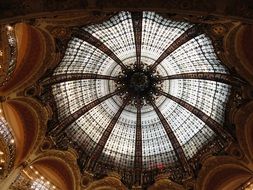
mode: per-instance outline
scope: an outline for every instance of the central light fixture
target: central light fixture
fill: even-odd
[[[161,89],[162,82],[160,79],[159,75],[155,72],[149,69],[148,65],[142,63],[141,65],[136,64],[136,63],[126,68],[128,69],[122,71],[122,72],[123,73],[118,76],[117,84],[119,85],[119,88],[124,89],[124,93],[121,94],[125,95],[123,94],[128,94],[131,98],[131,102],[136,104],[136,100],[137,101],[141,100],[141,105],[143,105],[150,102],[150,101],[155,99],[155,96],[159,96],[157,92]]]

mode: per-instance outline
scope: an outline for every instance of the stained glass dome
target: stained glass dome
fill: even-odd
[[[230,136],[223,127],[226,103],[229,97],[231,89],[231,79],[228,71],[218,58],[214,50],[211,39],[205,34],[203,25],[170,20],[152,12],[120,12],[103,23],[80,27],[74,29],[64,57],[54,71],[53,75],[43,81],[44,85],[51,86],[52,92],[57,109],[58,124],[52,127],[51,134],[57,139],[67,138],[78,151],[81,170],[100,172],[106,170],[115,170],[119,172],[127,183],[139,183],[140,179],[152,180],[150,176],[144,178],[148,173],[159,170],[166,170],[170,171],[174,180],[179,181],[185,177],[193,175],[196,169],[195,158],[204,151],[211,151],[218,152],[222,150]],[[132,170],[135,174],[134,180],[129,174]]]

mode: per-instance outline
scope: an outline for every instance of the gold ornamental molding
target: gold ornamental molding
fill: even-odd
[[[252,137],[253,131],[253,127],[252,129],[253,123],[253,101],[249,101],[236,110],[235,114],[234,112],[233,122],[235,123],[236,127],[236,132],[238,140],[240,147],[243,151],[251,164],[252,166],[253,162],[253,152],[252,148],[253,144],[253,135]],[[253,170],[253,165],[251,169]]]
[[[27,103],[36,114],[36,117],[38,121],[37,131],[38,129],[36,136],[36,141],[33,143],[34,145],[33,151],[36,151],[39,147],[39,146],[42,142],[45,136],[47,128],[47,122],[49,118],[49,116],[47,110],[43,105],[33,98],[29,97],[26,97],[22,98],[18,98],[15,100],[21,101]]]
[[[18,165],[24,158],[25,160],[38,149],[43,140],[45,136],[47,125],[48,118],[48,114],[46,108],[41,105],[38,101],[32,98],[26,97],[18,97],[20,98],[9,99],[5,101],[3,105],[4,105],[5,109],[14,109],[17,117],[21,119],[21,124],[19,121],[14,127],[13,123],[15,118],[14,113],[11,112],[6,115],[6,120],[8,121],[14,132],[14,135],[15,139],[20,139],[18,138],[24,139],[24,142],[20,142],[16,145],[20,145],[20,143],[23,143],[24,146],[22,150],[18,149],[19,155],[17,155],[15,163]],[[33,133],[32,141],[26,141],[32,138],[26,136]],[[24,127],[21,133],[19,127]],[[18,133],[20,135],[17,137],[15,137]],[[31,124],[33,126],[31,129]]]
[[[69,173],[72,177],[74,187],[72,187],[76,190],[79,190],[81,186],[81,175],[80,170],[77,164],[77,156],[75,152],[71,148],[66,151],[54,150],[47,150],[43,152],[38,153],[34,159],[30,163],[30,165],[33,165],[43,160],[58,160],[63,164],[64,164],[67,169],[68,169]],[[55,170],[57,170],[59,174],[60,177],[61,175],[61,173],[60,168],[55,168]]]
[[[124,184],[120,181],[120,179],[110,176],[108,176],[104,178],[103,179],[92,182],[85,190],[100,190],[98,189],[110,190],[114,189],[121,190],[127,190],[127,189]]]
[[[210,183],[218,185],[222,185],[221,182],[223,180],[224,185],[230,185],[228,184],[232,182],[228,182],[230,177],[233,182],[233,178],[237,177],[241,175],[247,178],[247,176],[252,176],[253,172],[247,167],[246,163],[231,156],[212,156],[207,159],[203,164],[198,176],[196,184],[196,190],[202,190],[206,188],[206,185]],[[212,176],[219,176],[217,175],[222,175],[220,176],[216,178]],[[226,178],[228,181],[224,181],[223,178]],[[239,171],[237,172],[232,172],[234,171]],[[226,171],[227,171],[227,174],[225,174]],[[224,174],[222,173],[220,172],[224,172],[224,173]],[[223,175],[227,176],[221,176]],[[242,180],[241,183],[243,183]],[[219,180],[221,181],[216,181]]]
[[[158,174],[155,178],[155,182],[152,186],[147,189],[150,190],[184,190],[184,187],[183,186],[178,184],[174,182],[169,179],[171,175],[172,174],[166,173],[162,173],[164,174]]]

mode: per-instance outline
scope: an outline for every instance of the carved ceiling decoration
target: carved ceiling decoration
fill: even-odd
[[[17,106],[13,106],[20,120],[27,124],[19,127],[25,130],[24,139],[15,141],[17,134],[8,132],[6,120],[12,128],[16,121],[9,118],[5,112],[0,119],[0,184],[8,189],[48,188],[46,180],[32,180],[22,171],[42,159],[49,160],[37,169],[46,172],[49,180],[59,178],[59,189],[113,189],[174,189],[201,190],[216,189],[246,189],[252,187],[253,138],[252,134],[253,82],[252,50],[253,32],[253,5],[251,0],[219,1],[163,0],[140,0],[136,4],[136,0],[80,0],[76,1],[64,0],[59,4],[59,0],[9,0],[0,2],[0,104],[11,103],[29,105],[30,112],[21,109]],[[9,174],[17,186],[7,187]],[[63,170],[60,165],[49,159],[56,159],[67,167]],[[13,173],[20,174],[14,180]],[[19,148],[23,143],[25,148]]]
[[[33,189],[42,188],[53,189],[125,189],[139,190],[178,189],[197,190],[220,189],[250,189],[253,185],[253,127],[253,53],[253,5],[252,0],[225,1],[221,0],[204,1],[194,0],[104,0],[9,0],[0,3],[0,103],[4,105],[0,122],[0,189]],[[25,172],[33,168],[33,174]]]
[[[210,1],[181,0],[177,1],[173,0],[155,0],[155,4],[153,0],[142,0],[138,3],[134,0],[109,0],[105,1],[101,0],[80,0],[74,2],[70,0],[65,0],[61,3],[57,0],[38,0],[32,1],[28,0],[24,0],[21,2],[18,0],[11,0],[7,1],[0,2],[0,17],[3,21],[22,19],[28,18],[32,16],[37,18],[44,17],[51,17],[54,15],[60,15],[69,14],[70,12],[77,11],[84,12],[82,11],[93,12],[99,15],[104,14],[112,11],[117,12],[125,9],[134,11],[145,10],[156,11],[158,10],[167,14],[174,17],[177,12],[186,13],[194,17],[200,17],[203,21],[207,19],[211,19],[215,20],[220,17],[225,17],[238,20],[243,20],[247,22],[252,22],[253,15],[252,2],[249,0],[238,0],[233,2],[216,0]],[[60,11],[65,13],[59,13]],[[47,14],[50,12],[52,14]]]

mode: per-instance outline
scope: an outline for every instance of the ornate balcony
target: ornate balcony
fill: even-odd
[[[8,124],[4,118],[5,117],[0,116],[0,132],[1,148],[3,148],[3,150],[0,150],[0,178],[3,177],[5,177],[12,169],[13,168],[16,155],[16,145],[15,143],[13,134],[10,127],[8,127]]]
[[[16,41],[15,32],[12,26],[6,26],[1,28],[0,27],[1,32],[0,39],[0,87],[4,85],[9,79],[13,73],[15,69],[16,65],[17,57],[17,45]]]

